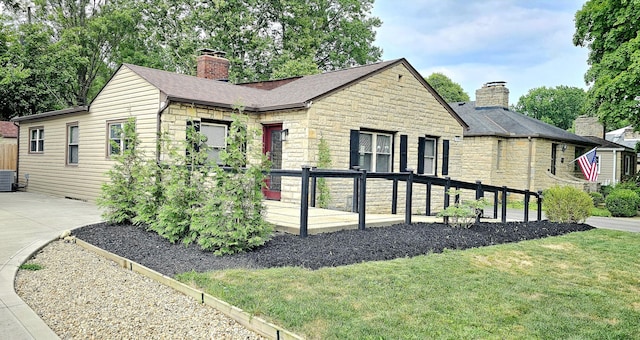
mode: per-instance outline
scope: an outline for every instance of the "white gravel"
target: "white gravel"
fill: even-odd
[[[86,250],[75,244],[56,240],[44,248],[27,262],[42,265],[43,269],[34,271],[19,270],[15,283],[16,293],[63,339],[251,339],[263,339],[215,309],[148,278],[120,267],[115,263]]]

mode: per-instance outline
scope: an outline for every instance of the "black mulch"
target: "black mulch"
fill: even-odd
[[[387,227],[368,228],[364,231],[350,230],[314,235],[304,238],[288,234],[278,233],[265,245],[250,252],[226,256],[216,256],[211,253],[200,250],[197,245],[186,246],[180,243],[172,244],[155,233],[130,225],[114,225],[98,224],[86,226],[74,231],[75,236],[98,247],[124,257],[169,276],[193,270],[200,272],[229,268],[263,268],[287,266],[297,266],[313,269],[345,265],[367,261],[386,260],[440,252],[444,249],[465,249],[560,235],[572,232],[589,230],[594,228],[585,224],[562,224],[543,221],[525,224],[520,222],[502,223],[481,223],[468,229],[452,228],[442,224],[432,223],[399,224]]]

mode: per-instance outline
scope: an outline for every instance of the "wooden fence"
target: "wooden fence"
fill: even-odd
[[[13,144],[0,144],[0,169],[5,170],[12,170],[17,171],[17,145]]]

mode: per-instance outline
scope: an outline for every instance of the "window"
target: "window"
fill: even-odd
[[[221,151],[226,149],[226,141],[228,126],[224,124],[202,122],[201,124],[200,131],[206,138],[205,144],[209,147],[209,150],[207,151],[209,160],[214,161],[219,164],[221,164],[220,153]]]
[[[597,172],[599,174],[600,174],[601,168],[601,160],[600,155],[596,155]]]
[[[108,138],[107,143],[107,156],[117,155],[122,153],[122,152],[126,147],[126,142],[124,136],[124,127],[125,121],[116,121],[112,122],[108,122],[107,127]]]
[[[625,155],[624,158],[624,175],[632,175],[631,168],[631,156],[629,155]]]
[[[37,127],[39,128],[34,128],[30,129],[30,147],[29,151],[32,153],[42,153],[44,150],[44,128],[42,127]]]
[[[78,165],[78,151],[79,143],[78,145],[79,137],[79,128],[77,123],[72,123],[67,125],[67,164],[72,165]]]
[[[503,141],[501,140],[497,140],[496,162],[496,169],[501,169],[503,161],[502,162],[503,146]]]
[[[436,175],[437,155],[437,139],[434,137],[419,137],[418,154],[418,173],[428,175]]]
[[[551,156],[551,166],[550,170],[551,174],[555,175],[556,174],[557,156],[557,150],[558,144],[554,143],[552,143]]]
[[[391,172],[391,156],[392,148],[391,143],[393,135],[373,132],[360,132],[359,139],[359,164],[362,169],[374,172]]]

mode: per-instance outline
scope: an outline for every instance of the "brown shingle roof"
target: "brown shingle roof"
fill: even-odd
[[[13,124],[12,122],[6,121],[0,121],[0,136],[6,138],[17,138],[18,136],[18,127]]]

